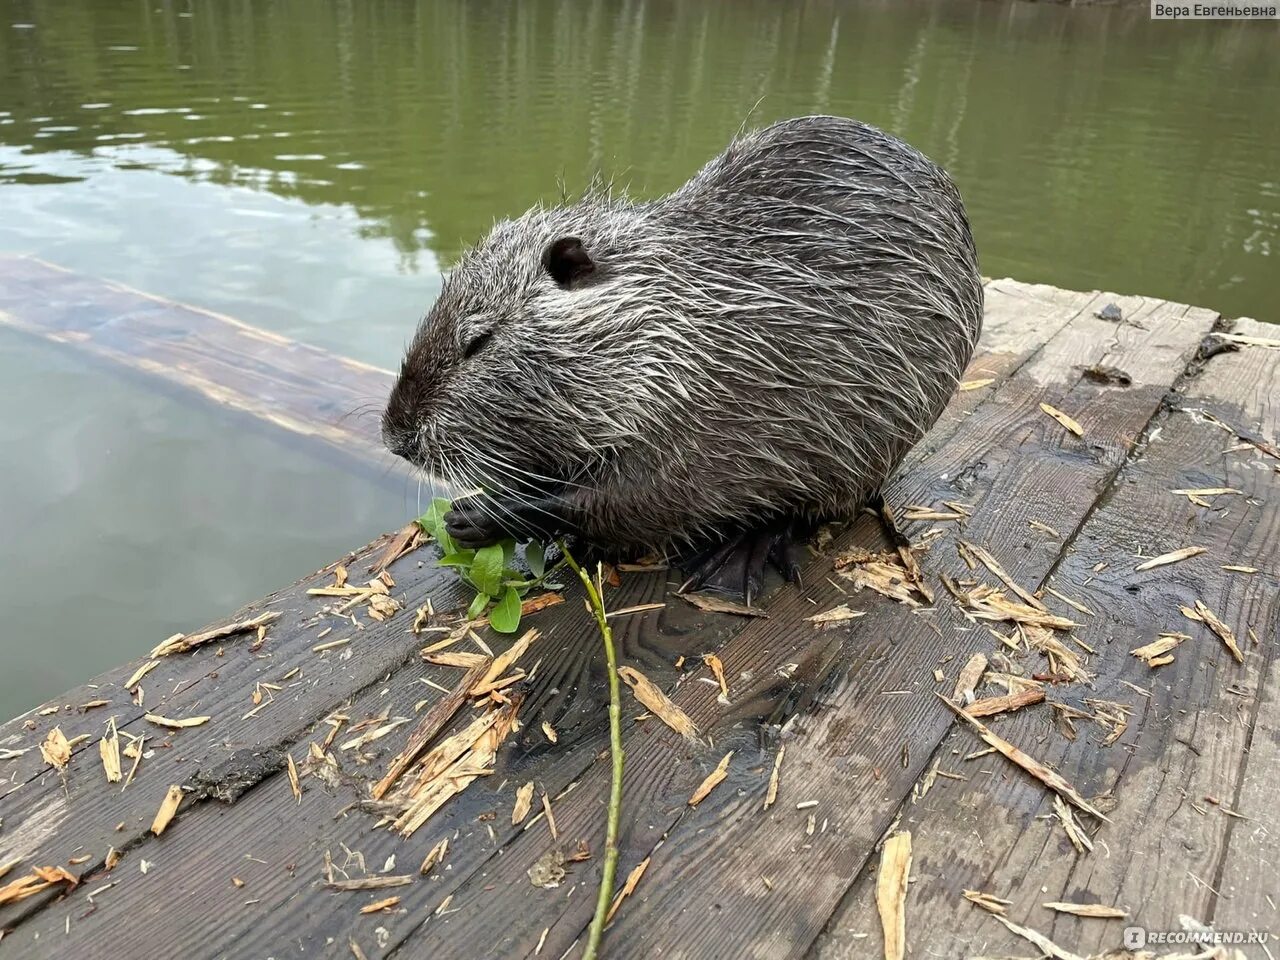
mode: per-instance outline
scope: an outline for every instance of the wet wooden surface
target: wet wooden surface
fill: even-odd
[[[647,870],[605,935],[607,957],[873,957],[883,955],[874,881],[883,836],[909,829],[915,852],[905,910],[911,957],[1034,956],[1038,949],[961,897],[970,888],[1010,900],[1007,917],[1082,958],[1119,945],[1126,924],[1180,931],[1180,914],[1224,930],[1280,933],[1280,815],[1272,798],[1280,767],[1274,648],[1280,623],[1280,459],[1238,436],[1274,445],[1280,426],[1280,350],[1254,346],[1205,358],[1201,344],[1219,322],[1213,312],[1150,299],[1063,291],[1002,280],[988,284],[987,329],[963,390],[903,467],[886,497],[895,507],[964,503],[966,519],[905,521],[935,601],[913,609],[840,578],[834,559],[851,547],[881,548],[879,527],[864,517],[809,559],[802,589],[774,586],[757,620],[702,612],[673,594],[677,571],[626,572],[605,597],[610,609],[665,604],[615,618],[620,661],[648,675],[696,722],[703,739],[691,744],[652,718],[624,691],[627,764],[619,878],[647,859]],[[334,581],[330,567],[227,618],[279,611],[260,645],[250,633],[163,658],[141,681],[142,704],[123,687],[144,657],[0,728],[0,866],[18,860],[0,886],[38,866],[64,866],[81,880],[0,908],[0,957],[580,956],[598,885],[608,780],[605,697],[598,637],[577,591],[526,621],[542,633],[520,663],[529,670],[518,731],[500,750],[494,774],[478,779],[407,839],[386,828],[364,801],[421,718],[460,680],[462,669],[425,663],[417,651],[440,635],[413,634],[414,611],[429,600],[447,626],[469,599],[428,544],[390,567],[402,610],[385,622],[333,614],[334,601],[305,591]],[[1052,672],[1041,653],[1001,643],[1011,626],[972,620],[941,584],[941,576],[1000,586],[983,567],[971,571],[956,550],[960,537],[991,551],[1010,578],[1031,592],[1050,588],[1091,610],[1087,615],[1045,591],[1044,605],[1080,624],[1062,638],[1083,656],[1090,683],[1045,683],[1048,701],[1094,715],[1103,701],[1128,707],[1128,725],[1109,746],[1101,723],[1076,718],[1073,740],[1049,702],[986,721],[994,731],[1056,769],[1112,820],[1079,817],[1095,849],[1076,852],[1043,785],[995,754],[964,759],[984,746],[940,702],[973,652],[987,654],[995,671],[1043,678]],[[122,731],[149,737],[132,784],[106,784],[97,746],[109,716]],[[1200,599],[1236,632],[1245,661],[1238,665],[1215,634],[1178,611]],[[1154,670],[1128,653],[1166,630],[1188,633],[1171,664]],[[338,893],[325,885],[330,861],[345,876],[410,875],[397,888]],[[557,839],[542,814],[511,825],[516,788],[531,781],[553,806]],[[555,847],[570,855],[583,843],[591,853],[551,889],[530,882]],[[1124,906],[1132,920],[1077,919],[1042,907],[1049,900]],[[52,770],[37,749],[54,725],[79,742],[64,775]],[[171,784],[189,791],[172,825],[158,838],[148,830]],[[323,778],[310,758],[338,715],[348,718],[326,749],[340,772]],[[729,750],[728,778],[694,809],[687,798]],[[366,581],[379,542],[343,558],[353,581]],[[1140,560],[1191,545],[1206,553],[1139,573]],[[805,619],[845,602],[864,616],[822,628]],[[145,714],[212,719],[177,732],[148,721]],[[777,804],[762,809],[770,769],[784,746]],[[1199,506],[1171,489],[1236,488]],[[1077,438],[1042,411],[1043,402],[1076,418],[1084,434]],[[379,740],[344,748],[361,730],[406,720]],[[723,699],[702,656],[722,659],[730,694]],[[418,864],[446,836],[447,857],[424,877]],[[290,788],[285,755],[301,769],[301,801]],[[398,904],[368,916],[360,908],[394,894]],[[478,633],[496,653],[511,642],[485,628]],[[1113,301],[1124,309],[1120,324],[1095,315]],[[978,697],[1005,692],[989,674]],[[1269,328],[1245,322],[1239,331],[1267,337]],[[140,655],[164,638],[139,638]]]
[[[393,373],[337,355],[210,311],[141,292],[113,282],[78,274],[33,257],[0,254],[0,324],[77,350],[200,401],[211,402],[241,415],[246,423],[285,432],[340,457],[348,470],[353,463],[372,467],[370,473],[377,476],[393,463],[379,442],[377,415],[393,381]]]

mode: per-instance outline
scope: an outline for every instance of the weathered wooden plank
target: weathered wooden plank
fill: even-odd
[[[1015,951],[1026,945],[961,897],[963,888],[980,889],[1011,900],[1010,919],[1043,932],[1067,949],[1084,956],[1119,946],[1121,929],[1130,922],[1151,930],[1180,930],[1183,913],[1222,931],[1277,931],[1280,818],[1273,803],[1277,727],[1274,642],[1254,646],[1247,632],[1274,641],[1280,621],[1280,462],[1251,448],[1231,450],[1235,437],[1198,414],[1205,409],[1241,431],[1274,438],[1280,425],[1280,351],[1255,350],[1217,356],[1186,388],[1178,410],[1163,419],[1143,455],[1125,467],[1109,499],[1083,530],[1048,584],[1096,611],[1075,633],[1096,652],[1087,667],[1098,675],[1092,690],[1055,690],[1050,699],[1086,708],[1083,697],[1126,703],[1134,709],[1127,730],[1112,747],[1101,747],[1098,729],[1085,722],[1074,744],[1053,731],[1044,708],[1000,721],[998,731],[1059,771],[1087,796],[1113,796],[1112,823],[1097,829],[1094,853],[1075,853],[1044,790],[995,757],[968,764],[958,759],[979,745],[967,731],[954,730],[934,754],[944,769],[970,777],[966,782],[938,779],[923,802],[901,808],[903,827],[913,831],[916,879],[907,901],[914,943],[949,956]],[[861,876],[814,952],[824,960],[863,956],[876,935],[874,884]],[[1240,635],[1246,661],[1238,666],[1210,630],[1185,620],[1178,609],[1199,599]],[[1173,651],[1174,661],[1154,672],[1128,652],[1169,629],[1193,635]],[[1127,923],[1058,916],[1040,905],[1053,900],[1099,902],[1131,911]],[[1137,549],[1149,556],[1187,545],[1205,546],[1208,552],[1176,565],[1135,572]],[[1215,509],[1202,509],[1169,489],[1232,486],[1244,495],[1214,498]],[[1222,565],[1257,566],[1257,575],[1223,570]]]
[[[382,466],[391,462],[379,440],[377,413],[393,382],[393,373],[248,325],[223,315],[151,295],[109,281],[83,276],[31,257],[0,255],[0,325],[76,348],[344,454],[359,463]]]
[[[1005,349],[999,362],[979,358],[976,364],[986,363],[999,376],[1005,376],[1022,362],[1036,342],[1036,334],[1023,334],[1020,339],[1012,332],[1019,325],[1039,331],[1059,328],[1091,301],[1090,295],[1038,290],[1011,283],[1006,285],[1013,293],[998,293],[991,298],[995,312],[989,323],[989,331],[995,335],[1005,334]],[[67,827],[54,838],[39,838],[51,843],[26,852],[43,855],[53,862],[73,842],[76,850],[93,842],[101,846],[108,825],[114,825],[117,816],[123,816],[129,825],[130,840],[111,834],[106,839],[124,842],[137,842],[137,835],[145,826],[167,784],[185,774],[186,770],[157,767],[149,762],[143,766],[143,775],[152,786],[154,796],[135,790],[142,780],[129,789],[134,792],[126,809],[76,795],[74,802],[78,822],[82,819],[91,826],[72,835]],[[574,655],[554,657],[542,672],[548,680],[543,686],[543,692],[529,698],[535,710],[555,716],[557,707],[565,716],[565,702],[572,699],[559,691],[563,686],[572,689],[577,700],[582,701],[584,690],[587,704],[598,702],[599,691],[590,691],[590,684],[574,682],[586,679],[595,646],[593,629],[585,618],[578,618],[578,640],[564,645]],[[728,623],[722,618],[708,618],[682,604],[674,610],[663,613],[663,629],[668,634],[667,647],[669,652],[679,638],[693,635],[695,627],[700,642],[712,650],[728,630],[737,628],[737,622]],[[247,704],[247,699],[261,675],[250,673],[240,678],[226,664],[220,663],[217,677],[206,676],[207,664],[196,670],[197,654],[182,661],[193,670],[192,676],[179,682],[189,689],[191,683],[204,679],[206,696],[220,700],[227,698]],[[625,658],[644,667],[655,679],[662,681],[664,677],[658,668],[662,659],[655,657],[652,639],[653,629],[619,630],[622,653]],[[311,722],[328,708],[318,709],[319,702],[312,700],[308,708],[298,711],[296,720],[274,726],[258,724],[253,729],[252,743],[260,750],[274,743],[286,743],[297,738],[305,727],[303,719],[309,709]],[[295,651],[305,661],[314,637],[285,631],[293,621],[286,617],[281,623],[281,631],[270,642],[277,658],[273,674],[284,676],[292,668],[278,660]],[[279,830],[279,819],[271,819],[266,825],[250,820],[237,832],[247,839],[264,839],[264,832],[286,844],[305,843],[316,824],[308,821],[300,824],[301,828],[286,833]],[[55,796],[60,785],[47,774],[39,785],[44,791],[37,796],[29,790],[13,802],[9,822],[22,826],[24,814],[42,808],[42,799],[51,804],[61,803]],[[632,575],[628,576],[624,591],[610,600],[614,606],[624,606],[653,599],[652,589],[655,582],[661,592],[662,576],[650,577],[648,584]],[[590,763],[588,755],[579,759],[565,758],[549,766],[543,778],[550,789],[556,789],[556,781],[565,782]],[[328,916],[328,908],[321,906],[311,912],[297,907],[298,891],[292,890],[282,894],[290,899],[292,916],[302,917],[300,931],[315,934],[318,920]],[[196,762],[213,768],[230,757],[230,751],[203,746],[200,750],[186,752],[188,768]],[[429,595],[431,587],[415,581],[412,564],[407,572],[395,567],[400,589],[419,597]],[[224,822],[229,818],[219,807],[213,806],[206,811],[203,807],[183,814],[184,822],[196,824],[203,815]],[[29,745],[39,739],[57,718],[40,717],[35,731],[22,730],[18,741]],[[83,698],[88,698],[91,690],[96,692],[121,683],[133,671],[131,666],[82,691]],[[187,944],[208,946],[208,932],[196,925],[183,927],[194,937]],[[597,726],[582,723],[584,747],[592,737],[602,733],[603,715],[597,714]],[[973,407],[967,396],[962,395],[959,412],[953,413],[939,429],[949,429],[964,411]],[[138,893],[143,899],[119,898],[120,903],[131,903],[131,909],[141,909],[145,902],[146,887],[138,887]],[[565,739],[571,748],[575,735],[574,729],[561,727],[561,752],[567,754]],[[475,812],[475,805],[486,802],[483,795],[477,791],[475,804],[458,804],[457,810]],[[1000,312],[1002,302],[1016,296],[1019,309]],[[78,718],[71,716],[72,724],[64,723],[69,735],[74,736],[79,730]],[[158,671],[146,682],[149,686],[156,678],[175,679],[170,672]],[[246,917],[245,922],[251,924],[259,922],[253,913],[242,910],[236,915]],[[182,715],[176,705],[165,702],[164,710],[171,715]],[[304,587],[315,581],[314,577],[295,589],[292,594],[294,603]],[[36,933],[51,917],[41,916],[31,929]],[[14,742],[15,725],[9,725],[7,742]],[[378,636],[384,628],[370,624],[371,636]],[[476,851],[480,854],[470,868],[483,864],[484,851]],[[81,785],[86,794],[92,795],[92,781]],[[398,676],[402,685],[413,682],[413,677],[404,678],[403,671]],[[648,618],[634,618],[625,622],[640,625]],[[462,875],[467,867],[464,854],[458,873]],[[39,769],[37,760],[34,768],[26,771],[28,777]],[[85,732],[97,732],[96,724],[90,724]],[[543,759],[549,761],[557,755],[548,751]],[[290,823],[299,826],[299,817],[290,816]],[[572,611],[572,605],[566,604],[557,611]],[[166,669],[177,663],[171,660],[163,662]],[[81,695],[65,697],[66,700],[81,700]],[[20,829],[18,836],[29,835],[27,829]],[[270,816],[279,817],[280,811],[272,809]],[[260,898],[260,903],[270,903],[270,897]],[[328,817],[326,813],[321,819],[326,827]],[[667,660],[674,659],[675,653],[667,653]],[[218,891],[205,891],[210,896],[216,896]],[[585,711],[578,710],[577,717],[586,715]],[[397,654],[402,655],[405,648],[397,648]],[[276,791],[282,799],[288,793]],[[5,734],[0,732],[0,741],[6,740]],[[29,830],[34,833],[38,828],[33,825]],[[466,818],[454,818],[461,824]],[[91,890],[94,885],[90,884],[83,889]],[[32,903],[27,909],[34,909],[37,905]],[[438,593],[435,601],[440,605]]]
[[[771,619],[753,622],[720,651],[737,706],[725,711],[705,684],[685,684],[674,696],[700,727],[727,738],[689,764],[682,745],[649,730],[632,734],[627,747],[632,787],[647,808],[622,831],[623,870],[649,854],[654,857],[641,887],[616,919],[610,938],[611,955],[727,956],[749,949],[761,956],[798,955],[813,941],[929,752],[946,730],[948,718],[929,696],[885,696],[885,692],[932,685],[932,666],[949,653],[963,652],[964,634],[944,639],[929,626],[965,630],[962,618],[946,603],[923,617],[867,600],[868,616],[825,634],[802,622],[805,613],[845,599],[839,589],[812,578],[804,594],[783,592],[770,608]],[[1119,329],[1082,315],[959,429],[943,449],[898,481],[893,500],[918,502],[960,496],[977,506],[968,530],[1006,554],[1026,538],[1026,522],[1032,515],[1070,530],[1086,516],[1107,477],[1113,474],[1213,319],[1211,315],[1173,305],[1125,303],[1148,327]],[[502,956],[532,952],[546,929],[545,951],[555,957],[569,947],[590,918],[590,896],[549,894],[524,883],[524,872],[546,852],[545,839],[523,835],[455,894],[449,914],[429,921],[424,931],[436,949]],[[768,817],[759,812],[771,756],[754,752],[724,728],[741,719],[759,720],[755,706],[790,663],[825,662],[814,686],[831,677],[836,689],[822,692],[822,711],[796,721],[804,731],[789,742],[779,806]],[[598,764],[561,803],[556,818],[599,845],[607,770]],[[1105,361],[1127,368],[1136,384],[1106,409],[1084,403],[1096,395],[1094,386],[1068,373],[1073,364]],[[685,814],[683,799],[728,747],[740,747],[729,780],[693,813]],[[1037,409],[1046,398],[1080,412],[1087,440],[1074,441]],[[1027,550],[1005,560],[1016,575],[1048,571],[1058,552]],[[798,800],[819,800],[818,815],[831,826],[805,839],[806,814],[793,808]],[[839,665],[827,653],[848,640]],[[772,893],[759,878],[764,869],[771,870]],[[507,921],[514,912],[525,921],[515,927]],[[903,745],[917,745],[903,761]]]

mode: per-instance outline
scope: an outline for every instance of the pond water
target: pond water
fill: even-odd
[[[0,252],[34,254],[71,269],[197,305],[388,368],[438,289],[440,269],[498,218],[580,187],[598,170],[645,196],[676,187],[744,124],[818,111],[858,116],[908,139],[951,169],[968,202],[985,274],[1162,296],[1271,321],[1280,296],[1280,35],[1274,23],[1149,23],[1145,4],[1084,8],[971,0],[932,3],[745,0],[527,0],[348,0],[331,3],[0,0]],[[300,445],[62,348],[0,326],[0,716],[10,715],[302,575],[414,514],[420,494],[408,481],[349,472]]]

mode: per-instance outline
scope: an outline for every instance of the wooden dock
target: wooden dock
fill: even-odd
[[[1280,614],[1280,350],[1265,343],[1274,328],[1160,300],[1064,291],[999,279],[988,284],[986,330],[963,389],[887,491],[924,571],[920,590],[855,590],[860,548],[881,550],[878,526],[866,517],[810,557],[802,589],[775,586],[755,619],[702,611],[674,594],[675,572],[624,570],[605,596],[613,618],[620,659],[664,690],[700,731],[691,742],[652,717],[624,690],[626,773],[619,879],[648,864],[604,936],[608,958],[871,958],[885,955],[877,888],[883,838],[909,831],[913,854],[904,901],[909,957],[1089,957],[1120,947],[1126,926],[1181,933],[1193,922],[1221,932],[1271,934],[1272,944],[1238,946],[1248,959],[1280,956],[1280,680],[1276,659]],[[335,584],[335,564],[232,615],[226,622],[275,612],[262,638],[254,630],[163,657],[128,690],[144,656],[0,728],[0,894],[42,867],[65,869],[34,895],[0,905],[0,958],[579,957],[599,882],[609,770],[600,639],[577,590],[525,621],[540,634],[519,662],[526,679],[502,692],[520,711],[490,766],[407,838],[391,828],[369,794],[420,723],[461,686],[464,668],[425,661],[419,652],[455,624],[469,597],[427,544],[389,567],[400,611],[378,622],[363,604],[307,592]],[[1014,692],[1042,701],[981,720],[993,733],[1054,770],[1099,817],[1079,810],[980,739],[936,695],[959,699],[965,671],[979,701]],[[124,745],[146,736],[130,783],[108,783],[99,746],[111,719]],[[1052,630],[986,619],[993,587],[1028,610],[1077,624]],[[388,538],[341,558],[353,585],[368,581]],[[500,654],[512,640],[482,628],[446,649]],[[1085,918],[1047,908],[1049,901],[1121,907],[1128,919]],[[64,770],[39,750],[56,726],[73,744]],[[729,752],[725,779],[695,808],[688,799]],[[1156,668],[1130,653],[1165,634],[1170,648]],[[182,803],[159,837],[152,824],[175,785]],[[503,705],[462,706],[443,736]],[[1000,918],[964,898],[968,889],[1008,901]],[[513,826],[518,788],[532,783],[532,813]],[[823,624],[809,618],[845,605],[863,615]],[[1204,552],[1137,570],[1147,560],[1195,546]],[[147,717],[209,720],[173,730]],[[703,656],[722,662],[727,697]],[[447,838],[447,849],[423,875],[420,865]],[[1223,333],[1255,342],[1224,351]],[[139,655],[165,638],[139,637]],[[777,803],[764,803],[776,767]],[[1152,946],[1155,956],[1199,948]]]

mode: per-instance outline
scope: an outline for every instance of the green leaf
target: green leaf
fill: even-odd
[[[447,532],[443,517],[451,508],[451,501],[444,498],[434,498],[426,513],[417,520],[419,526],[429,533],[446,556],[455,553],[456,549]]]
[[[469,567],[473,564],[475,551],[473,550],[459,550],[452,553],[444,554],[437,563],[441,566],[446,566]]]
[[[521,600],[516,588],[508,587],[489,614],[490,624],[493,629],[500,633],[512,633],[516,631],[519,625],[521,616]]]
[[[491,596],[495,596],[502,592],[502,575],[504,564],[504,556],[501,544],[494,544],[477,550],[470,569],[470,577],[478,590]]]
[[[535,578],[541,578],[545,573],[545,550],[542,544],[532,540],[525,548],[525,560],[531,572]]]
[[[474,619],[480,616],[490,601],[490,596],[483,592],[479,592],[468,609],[467,614],[467,619]]]

